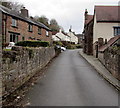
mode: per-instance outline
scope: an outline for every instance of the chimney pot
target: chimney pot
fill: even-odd
[[[89,19],[87,18],[88,16],[88,12],[86,8],[85,11],[85,20]]]

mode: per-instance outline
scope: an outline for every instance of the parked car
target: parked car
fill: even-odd
[[[14,45],[15,47],[15,43],[13,42],[9,42],[9,45],[5,48],[7,49],[11,49]]]
[[[65,51],[67,49],[65,47],[61,47],[61,51]]]

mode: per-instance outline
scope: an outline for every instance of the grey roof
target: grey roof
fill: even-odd
[[[35,20],[28,17],[25,17],[18,12],[15,11],[7,8],[1,5],[0,6],[0,10],[4,13],[11,16],[24,21],[30,23],[34,25],[36,25],[40,27],[50,31],[50,29],[42,23],[39,22]]]

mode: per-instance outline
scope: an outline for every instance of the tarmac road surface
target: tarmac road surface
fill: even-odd
[[[34,106],[118,106],[118,92],[107,82],[101,77],[91,65],[87,63],[87,61],[82,58],[78,53],[79,50],[66,50],[66,51],[62,53],[55,59],[53,61],[48,68],[45,73],[46,76],[38,81],[38,83],[30,90],[29,91],[23,100],[25,102],[29,101],[29,104],[27,105]]]

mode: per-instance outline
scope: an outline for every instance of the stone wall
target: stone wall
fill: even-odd
[[[99,59],[105,66],[112,74],[112,75],[120,80],[120,51],[119,47],[117,47],[113,46],[109,48],[104,51],[104,53],[99,53]]]
[[[3,51],[3,58],[2,77],[3,84],[2,89],[3,95],[5,96],[17,89],[19,87],[32,77],[35,73],[41,69],[55,56],[55,52],[54,48],[29,48],[17,47],[13,47],[12,51]]]

